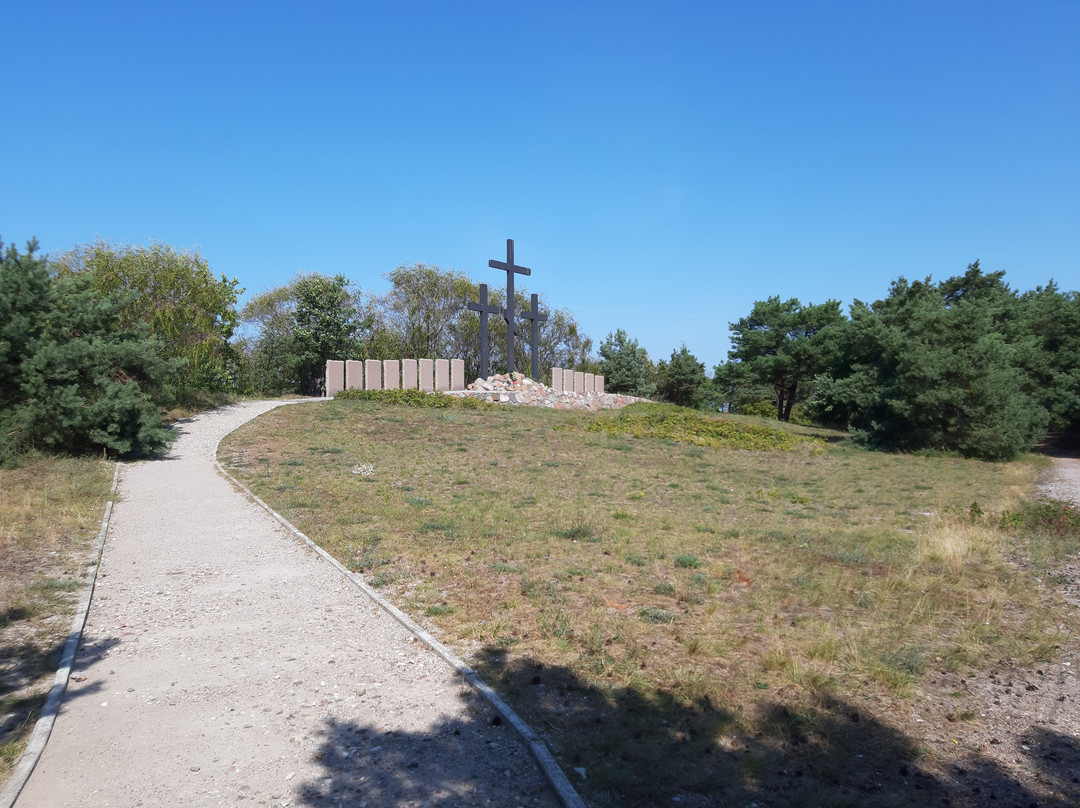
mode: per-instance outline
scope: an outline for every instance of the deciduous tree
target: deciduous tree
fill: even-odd
[[[157,242],[146,246],[120,245],[99,241],[74,248],[53,261],[55,271],[62,277],[89,271],[98,293],[119,293],[125,303],[119,314],[119,327],[132,330],[140,322],[148,323],[151,332],[161,339],[167,357],[183,360],[183,367],[174,382],[179,391],[198,390],[220,391],[230,386],[230,366],[235,359],[230,341],[238,321],[236,302],[241,289],[237,280],[215,275],[204,258],[196,251],[179,250]]]

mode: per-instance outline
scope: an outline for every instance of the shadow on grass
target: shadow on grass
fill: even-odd
[[[478,669],[552,745],[558,759],[591,806],[795,806],[914,806],[945,805],[961,808],[981,806],[1080,806],[1080,746],[1073,738],[1034,726],[1021,741],[1028,749],[1021,767],[1033,775],[1022,783],[989,759],[973,752],[945,773],[931,774],[916,741],[835,698],[812,709],[794,709],[777,698],[766,702],[756,715],[746,715],[740,705],[713,704],[707,697],[688,702],[663,691],[651,696],[627,687],[600,688],[568,668],[548,666],[518,657],[506,661],[502,649],[487,648]],[[587,780],[580,783],[572,769],[584,768]]]

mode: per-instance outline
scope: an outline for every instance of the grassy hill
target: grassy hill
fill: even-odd
[[[931,694],[941,713],[917,727],[906,717],[937,677],[957,677],[1003,661],[1033,667],[1074,646],[1078,618],[1051,583],[1056,564],[1075,548],[1076,536],[1020,527],[1039,461],[992,464],[953,458],[871,453],[852,447],[837,433],[652,405],[596,415],[512,407],[427,409],[355,400],[274,410],[225,440],[219,457],[244,483],[476,666],[547,739],[566,769],[585,769],[582,790],[595,805],[711,804],[722,793],[726,804],[899,805],[950,791],[944,769],[962,750],[956,736],[979,729],[978,707],[960,691]],[[1006,794],[1012,775],[997,773]]]

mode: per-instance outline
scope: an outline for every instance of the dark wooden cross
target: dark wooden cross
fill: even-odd
[[[501,313],[501,307],[488,304],[488,284],[480,284],[479,289],[480,303],[470,301],[467,305],[469,309],[480,313],[480,377],[486,380],[490,374],[490,361],[488,315]]]
[[[489,267],[507,271],[506,300],[506,306],[502,312],[507,325],[507,373],[513,373],[515,369],[514,364],[514,339],[517,328],[515,322],[514,274],[531,275],[531,269],[514,265],[514,243],[513,239],[507,239],[507,256],[505,262],[489,260]]]
[[[539,381],[538,349],[539,337],[539,323],[544,322],[548,320],[548,314],[540,312],[538,306],[538,294],[531,294],[531,311],[522,312],[521,316],[525,319],[531,320],[531,360],[532,374],[531,378],[535,381]]]

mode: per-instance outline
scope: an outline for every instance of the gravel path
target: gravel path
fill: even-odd
[[[1080,506],[1080,459],[1069,457],[1055,457],[1052,471],[1041,481],[1040,488],[1041,493],[1046,497],[1075,503]]]
[[[557,800],[517,735],[462,683],[456,674],[336,571],[214,471],[213,454],[220,437],[279,402],[249,402],[202,415],[180,424],[180,437],[167,459],[124,466],[94,598],[70,684],[48,744],[16,807],[197,805],[418,806],[558,806]]]

